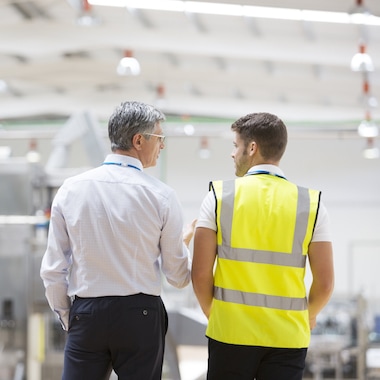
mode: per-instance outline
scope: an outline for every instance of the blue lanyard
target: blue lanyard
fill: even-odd
[[[117,162],[103,162],[102,166],[103,165],[115,165],[125,167],[130,167],[140,171],[142,170],[138,167],[130,164],[121,163]]]
[[[263,170],[254,170],[256,171],[248,172],[246,175],[264,174],[275,176],[286,180],[286,178],[284,176],[271,172]]]

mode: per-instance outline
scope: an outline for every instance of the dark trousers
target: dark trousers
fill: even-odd
[[[307,348],[293,349],[260,347],[225,344],[211,339],[209,339],[208,346],[209,352],[207,380],[288,380],[302,380],[303,371],[305,366],[305,361]]]
[[[165,340],[168,323],[166,310],[160,297],[142,294],[128,296],[115,296],[92,298],[80,298],[76,297],[71,308],[68,334],[64,354],[63,380],[107,380],[113,368],[119,380],[161,380]]]

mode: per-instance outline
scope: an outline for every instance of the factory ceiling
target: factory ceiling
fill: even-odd
[[[107,118],[115,106],[124,100],[138,100],[156,104],[169,114],[177,115],[234,118],[250,112],[266,111],[276,113],[286,120],[320,122],[338,122],[363,119],[368,106],[368,96],[371,97],[371,117],[380,120],[380,112],[376,105],[376,98],[380,96],[380,25],[364,25],[304,20],[290,20],[232,15],[215,15],[189,11],[179,12],[139,8],[130,4],[124,8],[93,5],[81,0],[0,0],[0,121],[9,120],[48,117],[65,117],[77,112],[90,111],[100,118]],[[380,1],[330,0],[208,0],[209,2],[336,12],[346,12],[365,7],[371,15],[380,17]],[[363,80],[363,73],[351,71],[350,62],[362,42],[374,62],[374,70]],[[139,60],[141,71],[139,76],[121,76],[115,71],[119,61],[125,54]]]

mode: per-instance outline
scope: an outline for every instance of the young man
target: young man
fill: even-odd
[[[52,206],[47,249],[41,265],[41,274],[46,290],[46,295],[51,309],[56,312],[64,328],[68,333],[64,356],[63,380],[105,380],[113,368],[119,379],[138,380],[161,380],[165,338],[168,323],[166,311],[160,296],[161,290],[161,271],[172,286],[182,288],[190,282],[191,261],[187,247],[193,235],[192,225],[182,236],[183,223],[181,207],[174,191],[159,180],[146,174],[142,169],[154,166],[164,145],[164,137],[161,122],[166,118],[160,111],[147,104],[136,102],[125,102],[116,108],[108,123],[109,137],[113,154],[109,154],[101,166],[66,180],[55,196]]]
[[[287,144],[287,131],[283,122],[274,115],[266,113],[253,113],[245,116],[233,123],[234,147],[232,154],[235,164],[235,173],[238,178],[230,181],[215,181],[210,184],[210,191],[203,201],[194,237],[194,251],[192,271],[193,287],[202,309],[209,320],[206,332],[209,342],[208,380],[301,380],[310,338],[310,330],[316,325],[316,317],[332,295],[334,278],[332,248],[326,209],[320,201],[320,192],[295,185],[286,179],[279,165]],[[304,283],[305,268],[307,257],[310,263],[313,279],[308,298]]]

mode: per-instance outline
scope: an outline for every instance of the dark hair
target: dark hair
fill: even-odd
[[[256,142],[264,159],[279,161],[283,155],[285,151],[287,143],[287,130],[285,125],[281,119],[274,115],[269,113],[252,113],[238,119],[232,124],[231,129],[239,134],[241,139],[245,142],[246,146],[252,141]]]
[[[127,101],[122,103],[115,109],[108,122],[108,132],[112,151],[118,149],[126,151],[132,148],[132,137],[138,133],[151,133],[154,129],[156,123],[165,120],[165,115],[159,110],[150,105],[135,101]]]

